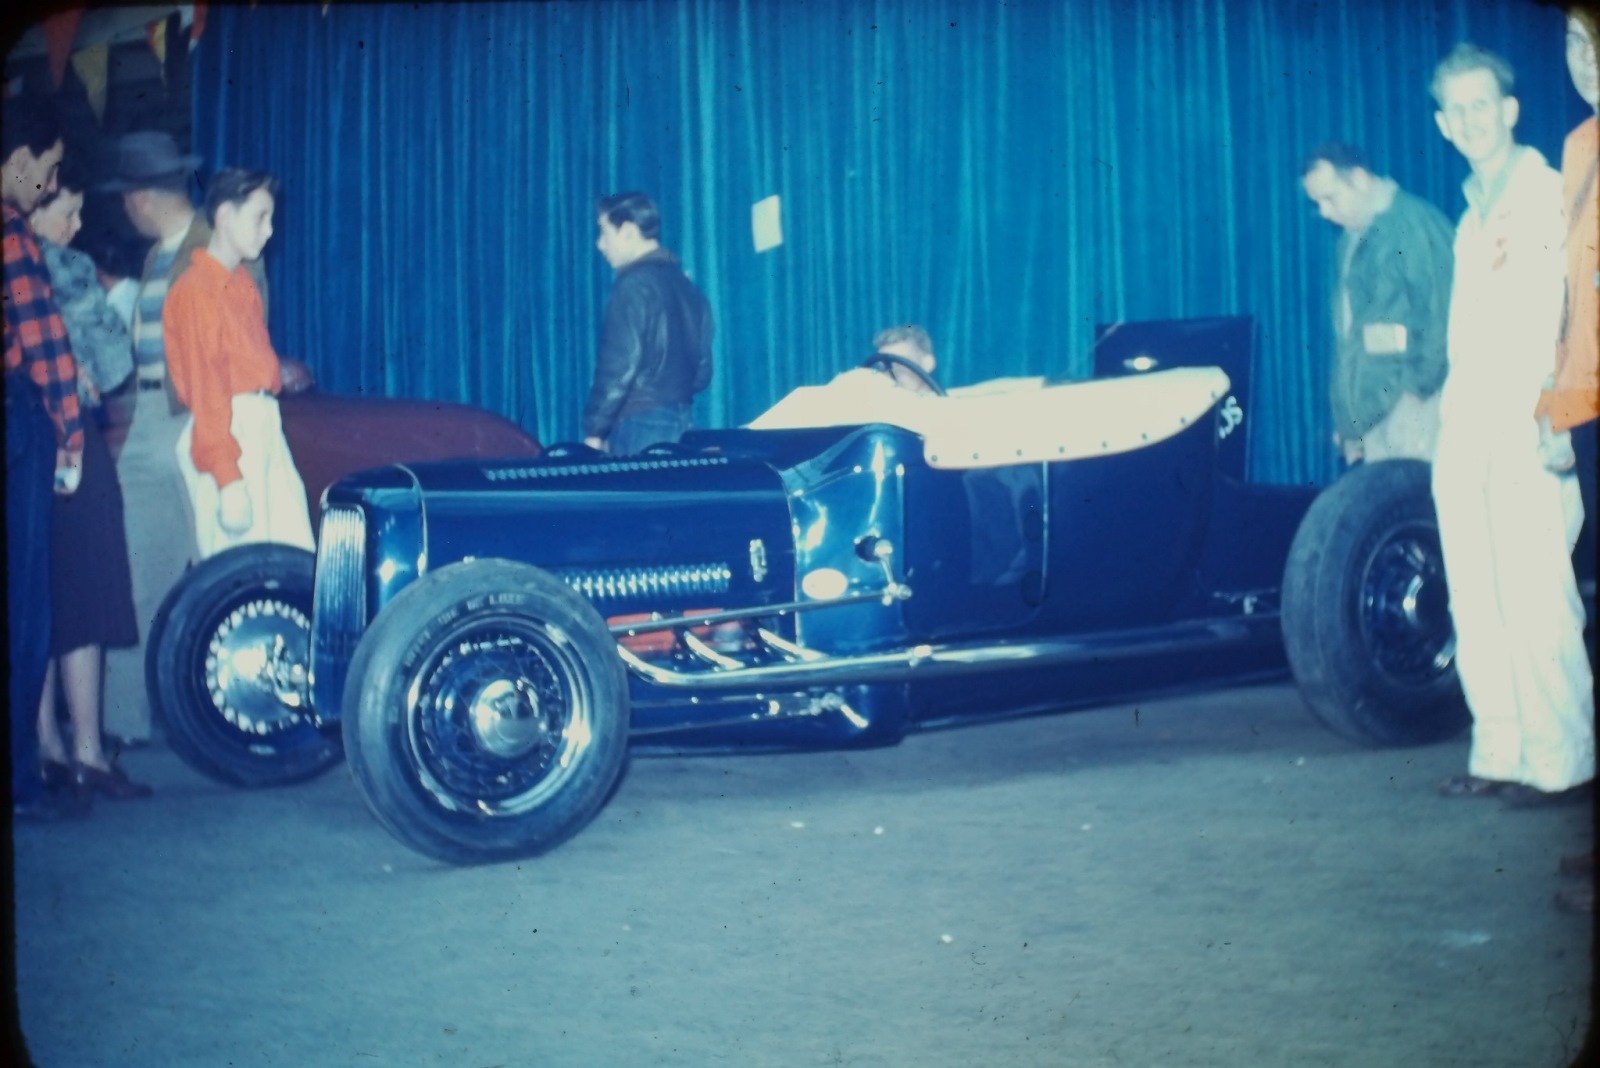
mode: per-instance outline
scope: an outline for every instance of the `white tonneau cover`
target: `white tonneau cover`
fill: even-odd
[[[951,390],[945,398],[895,388],[887,376],[875,370],[846,371],[827,385],[797,388],[751,424],[752,430],[887,423],[922,435],[927,464],[943,469],[966,469],[1084,458],[1134,450],[1170,438],[1206,415],[1228,392],[1229,378],[1219,367],[1173,369],[1132,376],[1048,385],[1038,378],[1004,379]]]

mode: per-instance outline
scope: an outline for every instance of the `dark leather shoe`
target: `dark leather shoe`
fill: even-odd
[[[1443,797],[1485,797],[1501,795],[1505,790],[1517,784],[1505,781],[1485,778],[1469,774],[1453,776],[1440,783],[1438,790]]]
[[[45,794],[30,802],[13,804],[13,823],[42,823],[67,821],[84,818],[90,814],[91,804],[70,792]]]
[[[1546,791],[1526,784],[1516,783],[1508,785],[1498,793],[1506,808],[1521,809],[1557,806],[1587,801],[1593,794],[1592,782],[1587,782],[1564,790],[1556,791]]]
[[[149,748],[151,744],[150,738],[129,738],[112,734],[102,733],[102,743],[108,751],[118,754],[125,752],[141,750]]]
[[[59,762],[45,758],[41,758],[40,767],[41,778],[45,789],[50,792],[58,792],[70,789],[73,785],[73,772],[71,764]]]
[[[124,800],[145,798],[151,796],[153,791],[148,785],[137,783],[129,779],[114,762],[108,769],[103,771],[87,765],[77,764],[74,769],[74,783],[79,796],[91,796],[97,793],[111,800]]]

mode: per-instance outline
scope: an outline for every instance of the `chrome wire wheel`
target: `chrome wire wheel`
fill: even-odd
[[[571,636],[558,628],[510,615],[491,615],[474,619],[440,638],[438,652],[421,664],[407,690],[407,743],[413,753],[422,785],[446,808],[477,811],[492,817],[520,815],[542,804],[563,787],[591,743],[594,688]]]
[[[345,682],[342,726],[347,756],[358,787],[378,821],[403,843],[427,855],[453,863],[477,863],[536,855],[560,843],[586,825],[602,807],[621,775],[629,731],[629,686],[615,642],[595,608],[557,577],[536,567],[499,559],[482,559],[445,566],[416,580],[382,609],[358,645]]]

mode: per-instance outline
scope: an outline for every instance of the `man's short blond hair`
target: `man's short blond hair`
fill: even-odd
[[[1461,42],[1439,63],[1435,70],[1430,87],[1431,94],[1440,108],[1444,106],[1442,93],[1445,81],[1449,78],[1477,70],[1487,70],[1495,77],[1499,91],[1504,98],[1514,96],[1515,81],[1513,69],[1508,61],[1497,54],[1467,42]]]

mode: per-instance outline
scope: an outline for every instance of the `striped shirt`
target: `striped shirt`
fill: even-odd
[[[3,228],[5,303],[5,372],[22,371],[40,389],[45,409],[55,426],[58,444],[71,451],[82,451],[83,431],[77,392],[78,371],[65,326],[54,301],[47,268],[30,227],[21,213],[7,203],[3,207]]]
[[[135,359],[140,370],[164,365],[165,351],[162,318],[163,310],[170,284],[170,273],[179,247],[175,244],[171,249],[159,246],[154,250],[137,298],[133,335]]]

